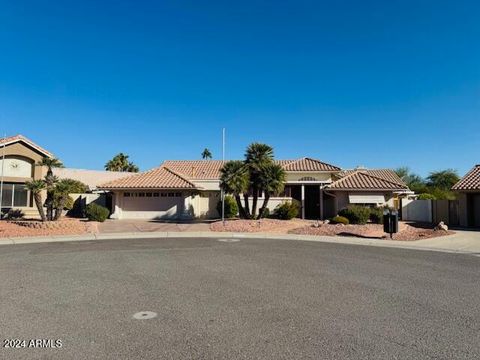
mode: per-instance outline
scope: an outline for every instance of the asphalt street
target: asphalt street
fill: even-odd
[[[374,247],[266,239],[241,239],[237,243],[205,238],[174,239],[170,238],[7,245],[0,248],[0,359],[312,359],[480,359],[480,257],[466,255]],[[52,340],[31,348],[23,348],[33,339]],[[4,348],[5,340],[19,339],[6,343],[20,348]],[[61,347],[41,347],[53,345],[55,340],[61,340]]]

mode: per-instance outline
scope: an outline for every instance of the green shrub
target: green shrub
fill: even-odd
[[[235,199],[231,196],[225,196],[225,207],[224,212],[225,218],[233,218],[237,216],[239,210]],[[220,216],[221,216],[222,212],[222,201],[219,201],[217,205],[217,210]]]
[[[423,193],[419,195],[417,199],[420,200],[435,200],[437,199],[435,195],[427,193]]]
[[[294,200],[290,201],[286,201],[280,204],[275,208],[274,213],[274,217],[280,219],[285,220],[289,220],[293,218],[298,217],[300,209],[300,205],[299,205],[298,201]]]
[[[341,210],[338,215],[342,216],[347,218],[351,224],[366,224],[370,217],[370,208],[362,206],[355,205],[351,205]]]
[[[90,203],[86,208],[86,215],[89,220],[92,221],[104,222],[108,217],[109,215],[109,211],[108,209],[104,207],[94,203]]]
[[[384,208],[380,207],[376,207],[374,208],[370,208],[370,220],[372,223],[379,224],[383,224],[383,214]]]
[[[270,210],[268,207],[264,209],[263,216],[261,217],[265,218],[269,218],[271,216],[270,214]]]
[[[345,217],[341,216],[338,216],[338,215],[330,219],[330,223],[335,224],[342,224],[347,225],[349,224],[349,220]]]

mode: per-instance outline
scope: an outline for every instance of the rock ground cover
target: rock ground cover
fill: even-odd
[[[79,219],[65,218],[58,221],[52,222],[42,222],[33,220],[13,221],[12,222],[4,220],[0,221],[0,238],[11,237],[45,236],[58,235],[79,235],[96,232],[96,224]]]
[[[285,234],[311,235],[324,236],[348,236],[383,239],[390,238],[389,234],[383,233],[383,225],[377,224],[356,225],[326,224],[320,222],[296,219],[292,220],[260,219],[262,220],[232,220],[226,221],[225,226],[220,222],[211,223],[211,231],[244,232],[252,233],[259,232]],[[399,227],[399,232],[393,235],[393,240],[411,241],[454,234],[454,232],[450,231],[434,230],[432,225],[422,224],[409,224],[404,222],[400,222]]]

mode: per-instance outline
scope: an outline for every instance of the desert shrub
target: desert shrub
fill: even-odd
[[[92,221],[104,222],[108,217],[109,215],[109,211],[108,209],[104,207],[94,203],[90,203],[86,208],[86,215],[89,220]]]
[[[238,206],[235,199],[231,196],[225,196],[225,208],[224,212],[225,218],[233,218],[237,216],[239,209],[238,211]],[[217,210],[220,216],[221,216],[222,212],[222,201],[217,202]]]
[[[417,199],[420,200],[435,200],[437,199],[435,195],[427,193],[423,193],[419,195]]]
[[[346,208],[342,209],[338,214],[339,215],[347,218],[351,224],[366,224],[370,217],[370,209],[367,207],[356,205],[351,205]]]
[[[269,218],[271,216],[270,211],[271,210],[267,207],[268,208],[265,208],[263,212],[263,216],[261,217],[265,218]]]
[[[7,212],[6,217],[7,219],[12,220],[22,219],[24,216],[24,214],[22,210],[18,209],[11,209]]]
[[[380,207],[370,208],[370,220],[372,223],[379,224],[383,224],[383,214],[384,208]]]
[[[341,216],[338,216],[338,215],[330,219],[330,223],[335,224],[342,224],[347,225],[349,224],[349,220],[345,217]]]
[[[275,208],[274,213],[274,217],[280,219],[285,220],[289,220],[293,218],[298,217],[300,209],[300,205],[299,205],[298,201],[293,200],[291,201],[286,201],[280,204]]]

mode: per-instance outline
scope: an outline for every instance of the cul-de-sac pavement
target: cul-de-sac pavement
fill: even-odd
[[[39,359],[224,358],[267,359],[330,358],[410,359],[451,358],[474,359],[480,357],[480,281],[480,258],[474,254],[461,254],[291,240],[240,238],[161,238],[60,242],[2,246],[0,256],[1,290],[0,333],[4,339],[43,339],[62,340],[61,348],[1,348],[0,357],[7,359]]]

